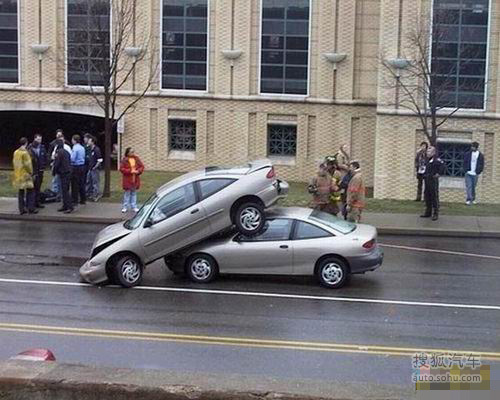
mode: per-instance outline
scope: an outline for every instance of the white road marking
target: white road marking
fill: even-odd
[[[466,304],[444,303],[378,299],[342,297],[320,296],[292,294],[276,293],[254,292],[219,290],[167,287],[136,286],[131,290],[139,290],[163,292],[193,293],[200,294],[209,294],[229,296],[239,296],[269,298],[276,298],[302,300],[308,300],[338,302],[378,304],[392,305],[431,307],[486,310],[500,311],[500,306],[496,305],[482,305]],[[0,283],[17,284],[45,285],[60,286],[83,287],[94,287],[93,285],[85,283],[81,283],[58,281],[49,281],[27,280],[0,278]],[[105,288],[120,288],[122,287],[109,285]]]
[[[399,245],[395,245],[379,243],[380,246],[388,248],[421,252],[433,253],[453,255],[468,257],[482,258],[487,259],[500,260],[500,256],[485,255],[472,253],[460,252],[443,250],[423,248]]]

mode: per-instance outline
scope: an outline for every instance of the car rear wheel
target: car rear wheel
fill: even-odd
[[[143,268],[139,260],[135,256],[129,255],[118,257],[114,265],[113,272],[113,281],[119,284],[124,287],[128,288],[133,287],[139,285],[142,279],[143,275]]]
[[[186,272],[189,277],[193,282],[198,283],[207,283],[211,281],[215,278],[218,273],[218,267],[216,262],[214,258],[208,255],[204,254],[195,254],[188,259],[186,266]]]
[[[263,207],[260,204],[248,202],[250,203],[245,203],[239,206],[235,214],[234,222],[237,228],[240,233],[246,236],[252,236],[260,233],[263,228],[265,224],[265,216]]]
[[[336,257],[329,257],[322,260],[319,265],[316,274],[320,284],[325,287],[329,288],[336,289],[343,287],[348,281],[350,275],[348,267],[344,261]]]

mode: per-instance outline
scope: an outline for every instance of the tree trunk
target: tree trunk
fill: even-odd
[[[104,184],[103,197],[109,198],[111,193],[111,150],[112,142],[111,144],[112,135],[113,123],[109,116],[109,112],[105,111],[105,135],[104,158],[104,167],[105,173]]]
[[[437,147],[437,130],[436,115],[436,111],[434,110],[432,111],[431,120],[431,145],[435,147]]]

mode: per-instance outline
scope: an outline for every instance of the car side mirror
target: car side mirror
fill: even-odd
[[[153,221],[151,217],[150,217],[145,221],[144,226],[144,228],[148,228],[152,226],[153,226]]]

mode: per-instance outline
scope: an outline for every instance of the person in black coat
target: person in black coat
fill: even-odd
[[[47,154],[46,149],[42,142],[43,138],[40,134],[36,134],[33,141],[28,148],[28,152],[29,151],[32,158],[33,166],[34,192],[34,199],[35,207],[40,208],[44,208],[40,201],[40,190],[43,183],[44,171],[47,165]]]
[[[57,210],[61,212],[68,213],[73,212],[73,207],[72,200],[70,195],[71,167],[71,159],[69,154],[64,148],[64,143],[61,139],[57,143],[56,151],[53,168],[53,176],[59,175],[61,180],[61,192],[63,203],[62,207]]]
[[[479,142],[473,142],[471,145],[471,150],[464,155],[465,184],[466,186],[466,205],[476,204],[476,188],[479,176],[483,172],[484,168],[484,155],[478,150],[479,146]]]
[[[438,219],[439,207],[439,177],[444,173],[444,162],[437,157],[437,152],[435,147],[429,145],[427,152],[427,159],[425,171],[425,191],[424,195],[425,199],[426,209],[424,213],[421,217],[426,218],[432,217],[432,221],[436,221]]]
[[[416,201],[420,202],[422,199],[423,190],[423,186],[425,178],[425,169],[427,158],[426,154],[428,147],[427,142],[422,142],[419,149],[416,154],[415,159],[415,166],[417,181],[418,180]]]

